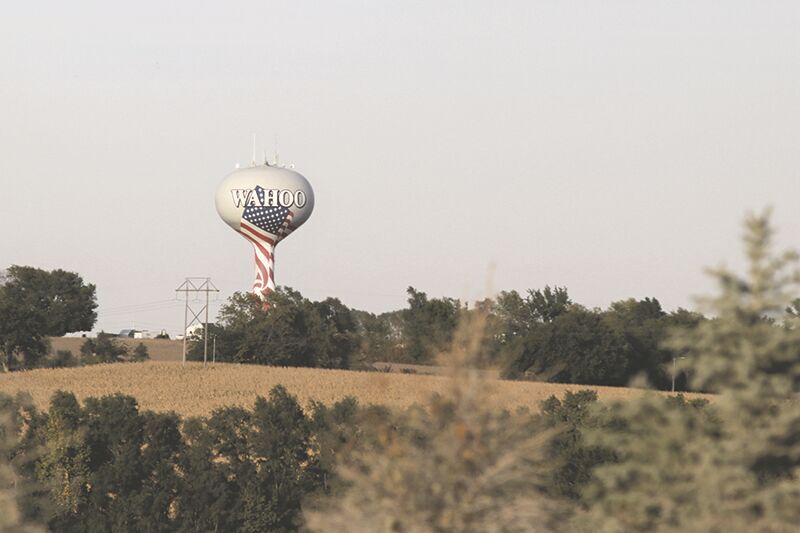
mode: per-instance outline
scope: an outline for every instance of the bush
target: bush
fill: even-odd
[[[100,332],[96,338],[86,338],[80,349],[82,364],[111,363],[125,361],[128,354],[128,349],[125,345],[118,343],[113,335]]]
[[[72,352],[68,350],[57,350],[54,355],[46,360],[45,365],[48,368],[61,368],[74,367],[79,365],[78,359],[74,356]]]
[[[146,360],[150,358],[148,349],[143,343],[139,343],[133,350],[132,359],[134,361],[142,361]]]
[[[599,465],[614,461],[615,457],[611,451],[600,446],[587,444],[584,435],[587,431],[608,427],[606,418],[597,407],[597,392],[590,390],[582,390],[575,393],[567,391],[562,401],[552,396],[542,403],[542,417],[547,428],[551,428],[555,433],[547,445],[547,455],[553,467],[549,474],[549,478],[546,489],[549,494],[578,500],[584,488],[591,478],[593,470]]]

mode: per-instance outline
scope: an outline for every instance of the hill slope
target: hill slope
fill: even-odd
[[[181,361],[182,357],[183,344],[182,341],[163,339],[147,339],[115,338],[116,341],[125,345],[131,350],[141,343],[147,347],[151,360],[156,361]],[[79,337],[50,337],[51,349],[52,353],[58,350],[68,350],[77,356],[80,352],[80,348],[87,339]]]
[[[274,385],[282,384],[306,406],[311,399],[330,404],[347,396],[355,396],[362,404],[384,404],[389,406],[404,407],[427,399],[432,393],[445,391],[450,381],[448,377],[405,374],[227,364],[210,365],[204,369],[201,363],[188,363],[185,367],[175,362],[147,362],[143,363],[124,363],[60,369],[46,369],[0,374],[0,392],[14,394],[18,391],[26,391],[31,394],[37,407],[45,409],[53,392],[60,390],[72,391],[81,399],[118,392],[135,396],[142,408],[160,411],[175,411],[183,415],[207,415],[215,408],[227,405],[251,407],[257,395],[265,396]],[[552,395],[562,396],[566,390],[594,389],[602,399],[619,399],[641,394],[639,389],[489,380],[493,402],[500,408],[528,407],[537,410],[540,401]]]

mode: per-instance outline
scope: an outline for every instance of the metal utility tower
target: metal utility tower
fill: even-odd
[[[204,367],[207,363],[208,343],[208,328],[209,294],[212,292],[218,293],[219,291],[209,277],[187,277],[183,283],[176,290],[176,294],[183,292],[185,295],[185,310],[182,365],[185,365],[186,359],[186,342],[188,328],[196,322],[204,326]],[[205,305],[196,311],[191,307],[189,297],[190,293],[196,294],[205,293]],[[201,322],[200,315],[204,312],[205,320]],[[189,319],[190,312],[192,316],[191,322]]]

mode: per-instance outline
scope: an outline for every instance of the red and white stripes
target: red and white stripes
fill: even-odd
[[[253,245],[255,262],[255,279],[251,291],[264,301],[270,292],[274,291],[276,287],[274,276],[274,249],[278,242],[290,234],[293,230],[291,223],[294,214],[290,211],[277,235],[270,234],[247,221],[242,218],[239,232]],[[268,309],[268,305],[265,300],[264,308]]]

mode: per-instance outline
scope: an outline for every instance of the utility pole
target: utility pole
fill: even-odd
[[[675,393],[675,389],[676,369],[676,360],[675,356],[673,356],[672,363],[672,383],[671,392]]]
[[[673,356],[672,363],[672,387],[671,389],[673,393],[675,392],[676,380],[677,373],[676,362],[678,358],[683,359],[687,358],[685,356],[681,356],[677,357]]]
[[[186,359],[187,336],[188,328],[196,322],[203,325],[204,329],[204,368],[207,362],[208,342],[208,326],[209,296],[211,292],[220,292],[208,277],[187,277],[183,283],[176,289],[176,293],[184,292],[185,296],[185,301],[183,349],[182,363],[185,367]],[[190,293],[197,295],[201,293],[205,293],[205,305],[196,311],[190,306],[189,297]],[[202,323],[200,316],[203,312],[205,320]],[[191,322],[189,319],[190,312],[192,316]]]

